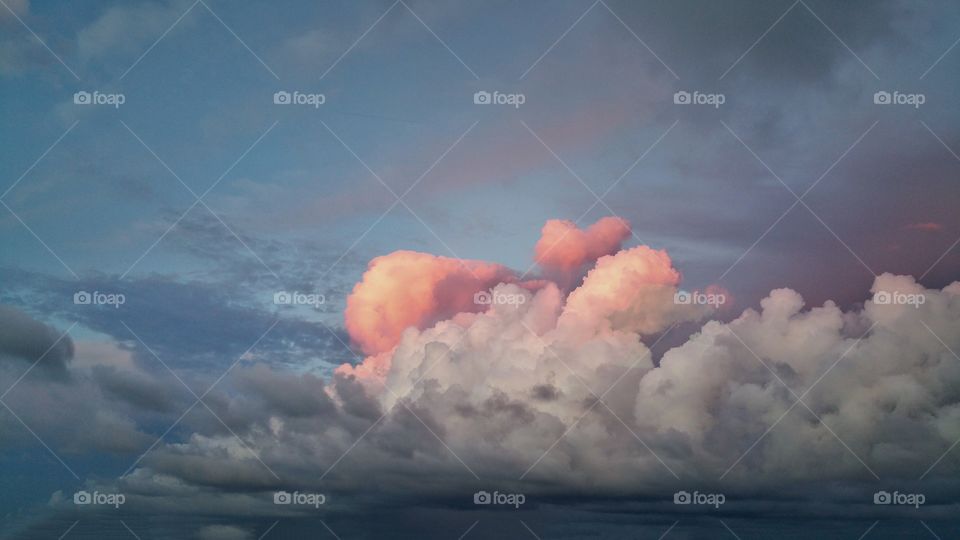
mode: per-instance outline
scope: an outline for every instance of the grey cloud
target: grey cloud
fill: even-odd
[[[74,352],[73,342],[69,336],[58,330],[34,319],[25,313],[13,307],[0,305],[0,355],[12,357],[32,364],[39,361],[38,367],[48,373],[65,375],[67,363],[72,359]]]
[[[308,417],[333,412],[334,405],[324,390],[324,383],[321,379],[310,374],[299,376],[271,371],[265,365],[257,365],[237,373],[237,384],[244,390],[263,399],[267,409],[286,417]]]
[[[39,380],[33,377],[24,378],[3,400],[31,430],[29,431],[16,419],[7,413],[0,417],[4,432],[11,435],[3,441],[5,446],[17,447],[36,444],[33,434],[60,453],[67,455],[101,452],[118,455],[128,455],[143,450],[156,439],[140,430],[136,420],[100,397],[99,389],[88,380],[71,374],[71,380],[62,382]],[[7,386],[13,383],[13,376],[2,379]],[[51,466],[60,466],[53,462]]]
[[[92,377],[103,391],[113,399],[128,403],[138,409],[155,412],[164,413],[171,413],[177,400],[170,394],[184,394],[175,386],[172,393],[170,384],[180,384],[174,381],[164,384],[157,381],[155,377],[142,372],[120,370],[111,366],[94,366],[92,370]]]

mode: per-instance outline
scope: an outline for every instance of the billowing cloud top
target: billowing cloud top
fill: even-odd
[[[566,220],[548,220],[542,229],[540,238],[535,247],[535,259],[545,273],[553,279],[560,281],[562,285],[568,286],[590,265],[602,256],[613,254],[620,249],[623,243],[630,235],[630,225],[624,220],[617,217],[604,217],[585,230],[581,230],[573,222]]]
[[[499,265],[472,261],[465,261],[410,251],[398,251],[371,261],[362,281],[356,285],[348,300],[345,316],[346,327],[352,338],[367,355],[385,351],[396,345],[403,330],[409,327],[423,328],[462,312],[477,311],[481,308],[474,303],[474,293],[510,279],[511,271]]]
[[[411,328],[423,330],[445,320],[467,320],[457,314],[477,313],[502,302],[513,306],[526,301],[529,295],[523,290],[534,291],[548,284],[560,290],[553,294],[558,314],[563,300],[560,293],[590,266],[596,265],[568,297],[561,324],[572,335],[591,335],[602,329],[630,329],[646,334],[662,331],[668,324],[704,314],[703,310],[680,308],[672,303],[680,277],[666,253],[641,246],[617,252],[630,232],[628,225],[618,218],[603,218],[584,231],[570,221],[548,220],[536,245],[536,258],[545,274],[555,281],[536,280],[519,283],[520,290],[497,289],[495,294],[490,294],[498,284],[518,283],[520,278],[509,269],[498,264],[454,259],[409,251],[399,251],[374,259],[348,299],[344,321],[351,338],[363,352],[372,356],[356,368],[344,366],[340,372],[384,375],[390,364],[390,350],[400,343],[403,332]]]

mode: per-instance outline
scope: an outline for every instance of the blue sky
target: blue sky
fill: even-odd
[[[362,432],[383,402],[333,375],[335,367],[362,359],[343,320],[348,297],[373,258],[401,250],[500,263],[518,275],[539,277],[533,249],[548,219],[572,220],[582,228],[613,214],[633,225],[626,245],[666,249],[687,290],[721,286],[733,304],[710,317],[727,324],[783,286],[795,290],[811,307],[833,302],[848,314],[838,320],[845,338],[867,331],[852,313],[868,313],[872,287],[884,273],[910,276],[932,296],[960,278],[960,138],[958,6],[945,2],[674,2],[584,1],[398,2],[151,0],[62,3],[4,0],[0,10],[0,202],[0,315],[9,329],[0,337],[3,386],[36,437],[11,415],[4,418],[0,460],[18,488],[0,491],[7,535],[24,534],[26,522],[70,526],[53,493],[115,482],[155,439],[166,457],[234,428],[245,445],[282,420],[301,428],[315,413],[348,434]],[[171,459],[139,469],[222,491],[225,523],[241,514],[236,498],[269,484],[196,480]],[[192,401],[188,387],[200,393],[234,365],[241,369],[211,406],[225,421],[186,415],[178,429],[164,431]],[[28,370],[17,407],[20,374],[64,333],[71,350],[52,349],[64,371]],[[659,346],[643,336],[656,358],[691,339],[702,323],[687,321]],[[82,418],[92,417],[89,436],[75,433],[53,411],[73,403]],[[124,295],[120,307],[76,305],[79,290]],[[380,444],[406,456],[407,443],[389,435],[417,433],[398,415]],[[324,295],[319,307],[276,305],[281,290]],[[322,106],[274,103],[277,91],[324,96]],[[520,106],[474,103],[477,91],[524,96]],[[124,96],[120,106],[75,103],[76,92]],[[724,96],[720,106],[675,102],[684,93]],[[933,489],[945,504],[956,500],[957,488],[947,481]],[[323,394],[303,412],[281,398]],[[420,492],[416,503],[428,508],[451,491]],[[594,494],[576,491],[575,500],[594,519]],[[471,520],[457,508],[444,517],[454,529]],[[884,96],[920,96],[922,104],[882,103]],[[434,475],[449,469],[417,463],[410,469]],[[948,438],[956,418],[944,412],[939,424]],[[769,518],[780,510],[762,505],[748,511]],[[306,474],[283,456],[283,474]],[[362,499],[345,479],[332,488]],[[243,530],[198,533],[245,539]],[[367,457],[378,465],[393,463],[385,452]],[[156,478],[153,483],[123,489],[154,494]],[[79,474],[57,469],[60,454]],[[957,336],[945,334],[939,342],[949,349]]]
[[[843,191],[847,175],[879,173],[867,163],[893,144],[903,160],[924,158],[938,176],[953,173],[953,160],[919,121],[948,143],[950,122],[937,122],[956,113],[947,82],[956,70],[948,57],[919,81],[919,67],[950,46],[949,36],[933,36],[891,58],[892,44],[874,41],[859,51],[865,66],[838,41],[822,43],[830,33],[802,9],[784,20],[782,29],[718,80],[750,43],[727,35],[710,56],[709,32],[687,42],[653,25],[670,12],[633,20],[629,30],[600,4],[537,63],[533,64],[585,8],[576,2],[541,7],[504,4],[417,9],[447,31],[442,41],[401,5],[395,5],[347,55],[341,56],[390,5],[341,6],[231,7],[224,20],[197,4],[159,42],[155,41],[191,4],[31,6],[29,14],[79,80],[49,54],[10,53],[4,114],[18,129],[4,132],[4,176],[16,179],[76,121],[76,126],[3,199],[74,272],[124,273],[195,200],[182,182],[199,195],[217,182],[205,201],[247,243],[323,246],[325,252],[343,251],[390,207],[394,197],[366,170],[364,163],[400,194],[464,133],[462,141],[408,194],[408,204],[424,223],[398,205],[357,245],[353,267],[337,273],[355,278],[369,256],[405,246],[440,253],[452,246],[460,257],[497,260],[514,267],[528,266],[536,230],[548,217],[578,218],[601,194],[676,121],[680,121],[583,221],[614,212],[634,222],[638,237],[685,260],[689,277],[703,285],[722,273],[794,200],[749,152],[754,151],[790,187],[801,193],[877,120],[876,131],[811,194],[811,207],[871,268],[922,271],[936,256],[908,265],[884,252],[892,244],[916,243],[938,255],[951,245],[950,228],[932,239],[903,230],[913,223],[946,221],[950,206],[901,209],[876,189],[875,223],[866,214],[851,222],[835,201],[857,196]],[[758,266],[778,242],[800,242],[789,231],[810,233],[802,249],[848,260],[852,254],[800,206],[745,265]],[[175,228],[130,273],[210,271],[212,262],[182,249],[196,237]],[[5,264],[70,274],[9,214],[5,219],[13,249],[5,250]],[[921,110],[879,110],[862,95],[885,85],[924,89],[930,97]],[[669,100],[675,90],[701,86],[731,94],[722,111],[678,110]],[[469,97],[483,87],[529,94],[523,108],[478,109]],[[763,70],[793,31],[810,33],[817,47],[782,59],[783,78]],[[123,92],[128,99],[119,109],[73,107],[72,92],[83,89]],[[323,109],[276,108],[270,98],[280,88],[327,95]],[[850,22],[849,40],[873,38],[870,19]],[[184,218],[187,224],[213,217],[200,205]],[[564,162],[560,163],[522,126],[525,122]],[[932,184],[925,191],[935,195],[943,182],[911,179]],[[743,147],[719,122],[724,121],[751,149]],[[664,223],[666,215],[683,216],[681,225]],[[335,133],[357,154],[362,163],[336,140]],[[643,44],[629,33],[646,29]]]

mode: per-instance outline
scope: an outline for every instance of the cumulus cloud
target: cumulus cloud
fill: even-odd
[[[478,313],[472,306],[430,324],[420,319],[394,337],[395,345],[364,360],[377,366],[376,377],[361,367],[342,370],[326,383],[309,375],[281,375],[259,365],[241,369],[230,380],[245,391],[213,393],[214,408],[230,425],[234,434],[210,423],[184,442],[159,446],[126,481],[146,497],[164,499],[162,492],[146,486],[176,483],[224,493],[260,492],[261,510],[270,512],[269,489],[315,489],[351,497],[375,485],[382,494],[461,495],[475,491],[477,480],[539,496],[569,493],[608,496],[659,496],[692,485],[720,490],[734,497],[795,496],[839,501],[875,490],[877,476],[888,482],[911,482],[928,473],[929,493],[960,494],[956,479],[960,458],[948,451],[960,435],[960,362],[949,350],[960,350],[960,281],[941,289],[926,289],[909,276],[879,275],[863,307],[845,312],[832,302],[811,308],[791,289],[778,289],[730,322],[709,321],[685,342],[655,360],[645,340],[677,323],[709,316],[710,310],[673,302],[681,279],[666,253],[640,246],[601,257],[579,287],[567,294],[553,282],[531,289],[512,282],[495,285],[493,294],[523,300],[491,304]],[[377,301],[390,306],[389,294],[407,295],[404,278],[429,294],[436,290],[436,280],[419,283],[421,272],[385,272],[375,279],[389,278]],[[447,264],[405,253],[399,259],[427,260],[448,269]],[[453,270],[471,288],[476,282]]]
[[[666,252],[654,250],[646,246],[638,246],[634,248],[600,258],[579,287],[568,296],[561,324],[572,333],[586,329],[590,331],[619,330],[644,334],[652,334],[666,329],[669,324],[683,320],[696,319],[695,310],[682,310],[673,299],[680,281],[680,273],[674,269]]]
[[[582,273],[587,265],[591,264],[602,256],[612,254],[619,250],[623,243],[630,235],[630,227],[626,221],[615,217],[604,217],[584,230],[579,229],[575,223],[567,220],[548,220],[542,229],[541,236],[535,247],[535,259],[547,275],[565,287],[569,287]]]
[[[348,300],[345,316],[347,329],[351,337],[366,354],[373,354],[388,350],[398,343],[402,331],[410,327],[423,328],[461,312],[479,311],[483,307],[474,303],[474,294],[511,278],[511,272],[503,266],[475,261],[466,261],[411,251],[398,251],[372,260],[360,283],[356,285]]]

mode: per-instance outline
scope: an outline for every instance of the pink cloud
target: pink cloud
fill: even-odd
[[[542,229],[540,238],[535,247],[535,259],[547,276],[555,280],[564,288],[572,286],[585,270],[588,265],[592,265],[598,258],[615,253],[621,248],[622,244],[630,235],[630,227],[626,221],[615,217],[604,217],[584,230],[579,229],[575,223],[567,220],[549,220]]]
[[[601,257],[583,280],[582,284],[569,294],[559,325],[571,333],[580,334],[586,337],[607,330],[626,330],[643,334],[650,334],[661,331],[678,319],[677,315],[683,314],[683,319],[690,310],[687,306],[678,305],[672,300],[681,277],[665,251],[652,249],[646,246],[638,246],[615,254]]]
[[[462,312],[481,312],[486,306],[474,304],[474,294],[503,282],[515,281],[513,273],[505,266],[478,261],[465,261],[410,251],[398,251],[372,260],[360,283],[356,285],[348,298],[345,314],[346,328],[351,338],[365,354],[372,355],[388,351],[399,342],[402,332],[409,327],[424,328]]]
[[[445,322],[464,327],[471,326],[482,311],[498,316],[511,312],[516,307],[480,304],[475,301],[475,293],[496,289],[491,297],[530,301],[544,306],[545,319],[529,320],[522,328],[526,333],[532,325],[543,331],[558,330],[574,343],[613,333],[655,334],[675,322],[700,319],[711,311],[707,306],[685,304],[674,299],[681,277],[666,252],[642,246],[621,250],[621,244],[630,233],[629,225],[618,218],[607,217],[582,230],[570,221],[552,220],[547,222],[535,249],[535,257],[547,276],[519,283],[516,275],[503,265],[478,261],[465,261],[410,251],[399,251],[374,259],[348,299],[345,317],[347,330],[353,341],[368,357],[358,366],[342,365],[337,372],[367,381],[383,381],[393,368],[394,357],[404,348],[406,331],[413,340],[418,332],[431,331]]]

